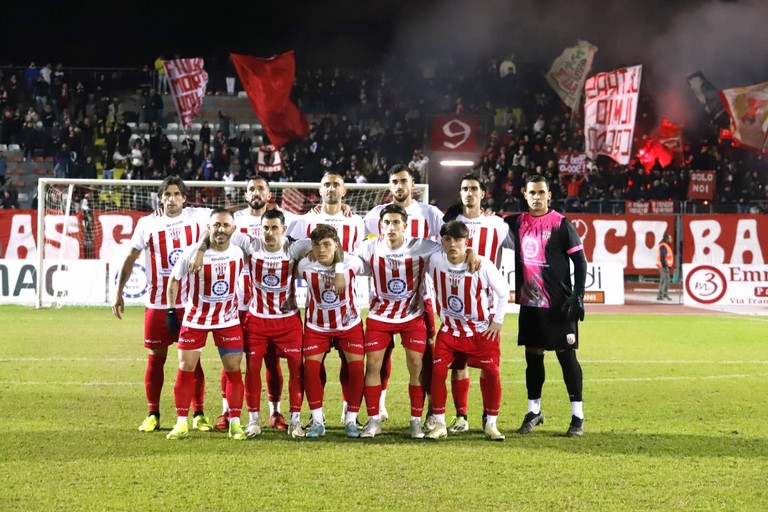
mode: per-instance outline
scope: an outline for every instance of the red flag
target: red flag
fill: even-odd
[[[249,98],[255,113],[262,123],[271,143],[277,147],[283,146],[288,140],[305,137],[309,132],[309,123],[289,97],[295,76],[295,65],[294,52],[290,51],[281,55],[267,59],[231,53],[231,58],[236,68],[238,75]]]
[[[659,142],[672,152],[674,160],[677,165],[681,165],[683,161],[683,125],[677,125],[673,123],[665,118],[663,118],[659,130]]]

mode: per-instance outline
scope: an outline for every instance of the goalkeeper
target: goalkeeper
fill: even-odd
[[[579,343],[578,322],[584,319],[583,299],[586,277],[586,261],[581,241],[571,222],[558,212],[549,209],[551,193],[547,179],[542,175],[534,174],[527,178],[524,193],[530,212],[506,217],[515,245],[515,302],[520,305],[518,345],[525,346],[528,411],[517,433],[528,434],[539,424],[544,424],[544,415],[541,410],[541,392],[545,380],[544,351],[555,351],[562,370],[563,378],[570,398],[572,413],[571,421],[565,436],[576,437],[583,435],[582,370],[576,356]],[[574,263],[574,281],[572,284],[569,261]]]

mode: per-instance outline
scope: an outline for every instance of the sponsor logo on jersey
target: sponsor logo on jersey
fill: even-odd
[[[539,252],[539,245],[535,238],[531,237],[525,237],[522,242],[522,249],[523,253],[526,258],[533,258],[537,256]]]
[[[148,345],[157,345],[162,344],[162,340],[146,339],[143,341]]]
[[[139,263],[135,263],[130,276],[123,289],[123,293],[122,294],[124,298],[135,299],[139,298],[146,294],[148,286],[148,282],[145,267]],[[115,276],[114,284],[118,284],[119,275],[119,271]]]
[[[270,287],[275,287],[279,285],[280,283],[280,279],[277,275],[273,274],[265,274],[262,278],[262,282],[265,286]]]
[[[182,249],[178,248],[176,248],[169,253],[168,258],[168,262],[170,267],[173,267],[183,251]]]
[[[195,343],[195,341],[194,339],[182,338],[180,337],[178,341],[179,344],[184,344]]]
[[[447,298],[447,305],[450,310],[455,313],[460,313],[464,311],[464,304],[462,300],[458,296],[452,295]]]
[[[576,335],[573,333],[568,333],[566,336],[566,342],[570,345],[571,345],[575,344],[576,340]]]
[[[219,296],[223,296],[229,292],[229,283],[225,280],[218,280],[213,283],[212,287],[212,291],[214,295]]]
[[[338,296],[334,290],[326,290],[321,293],[321,301],[325,303],[333,303],[337,301],[338,300]]]
[[[395,278],[396,279],[391,279],[387,281],[387,287],[388,291],[394,294],[402,294],[406,289],[406,285],[405,281],[401,279]]]
[[[241,336],[227,337],[226,336],[222,338],[222,342],[240,341],[243,338],[239,337]]]

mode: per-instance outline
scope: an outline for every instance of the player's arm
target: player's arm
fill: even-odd
[[[485,281],[484,285],[489,287],[492,290],[494,303],[494,314],[487,330],[481,335],[487,339],[499,341],[508,302],[509,298],[509,288],[499,270],[495,267],[491,265],[485,265],[482,271],[484,276],[480,281]]]
[[[112,306],[112,313],[119,319],[121,319],[124,312],[124,304],[123,291],[126,284],[131,275],[135,263],[141,252],[139,249],[132,248],[123,263],[118,275],[116,291]]]
[[[583,248],[574,227],[567,219],[564,219],[565,227],[571,243],[564,246],[568,248],[568,256],[574,267],[574,279],[572,291],[570,282],[561,284],[564,288],[566,299],[562,308],[568,318],[572,322],[583,321],[585,313],[583,302],[583,298],[585,291],[587,268],[587,263]]]
[[[180,281],[184,275],[188,273],[190,262],[193,258],[189,253],[185,253],[177,260],[172,269],[168,282],[166,290],[166,301],[168,305],[166,313],[166,326],[170,332],[176,334],[181,330],[181,325],[176,314],[176,298],[178,294]],[[202,257],[203,252],[198,250],[193,253]]]

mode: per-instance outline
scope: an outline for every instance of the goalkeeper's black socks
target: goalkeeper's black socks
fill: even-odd
[[[525,354],[527,366],[526,367],[526,385],[529,399],[537,399],[541,397],[543,385],[545,380],[544,354],[539,354],[526,350]]]
[[[563,350],[556,353],[562,369],[563,377],[571,402],[582,402],[582,387],[583,380],[582,369],[578,361],[574,350]]]

